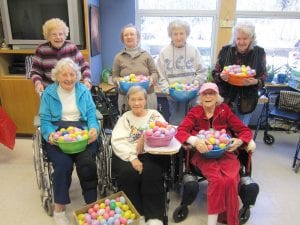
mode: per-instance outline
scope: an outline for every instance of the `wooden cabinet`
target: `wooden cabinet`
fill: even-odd
[[[32,81],[27,79],[23,76],[19,76],[11,75],[3,76],[3,74],[0,78],[0,96],[1,104],[4,109],[10,116],[16,124],[18,134],[32,134],[35,129],[33,125],[33,121],[34,117],[38,113],[39,101],[39,96],[35,93],[34,88]]]

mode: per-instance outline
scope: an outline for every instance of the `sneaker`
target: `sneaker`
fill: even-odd
[[[147,225],[163,225],[163,222],[161,220],[157,219],[150,219],[147,221]]]
[[[63,212],[54,212],[54,215],[53,215],[56,225],[70,225],[70,223],[66,215],[65,211],[61,211]]]

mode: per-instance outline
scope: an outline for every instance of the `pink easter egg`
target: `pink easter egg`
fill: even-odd
[[[149,130],[146,130],[145,134],[147,135],[145,136],[152,136],[153,135],[153,131],[151,129],[147,129]],[[119,201],[119,200],[118,199],[118,201]]]
[[[155,137],[159,137],[161,135],[161,131],[158,130],[154,132],[153,135]]]
[[[120,223],[123,224],[127,224],[127,219],[123,217],[120,217]]]
[[[105,205],[110,205],[110,199],[105,199],[105,203],[104,201]]]
[[[213,145],[209,144],[207,146],[208,150],[212,150],[213,149]]]
[[[88,213],[91,214],[94,212],[95,212],[93,208],[92,207],[88,209]]]
[[[226,129],[221,129],[220,133],[221,131],[221,134],[226,134]]]
[[[154,126],[153,131],[154,132],[158,131],[159,127],[158,126]]]
[[[92,220],[93,219],[97,219],[98,215],[96,212],[92,212],[91,215]]]
[[[175,128],[172,127],[169,131],[170,133],[170,135],[175,135],[176,131]]]
[[[115,215],[115,211],[114,210],[110,210],[109,212],[109,216],[112,217]]]

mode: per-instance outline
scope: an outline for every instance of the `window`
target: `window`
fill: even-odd
[[[167,0],[163,1],[159,0],[154,0],[150,1],[146,0],[137,0],[137,11],[136,22],[141,31],[141,45],[145,50],[149,51],[152,56],[156,58],[162,47],[166,46],[170,41],[167,32],[167,27],[170,22],[175,19],[179,19],[187,21],[191,28],[191,33],[187,40],[187,42],[198,48],[206,65],[210,65],[212,57],[214,40],[215,26],[217,14],[217,0],[209,0],[205,1],[193,0]]]
[[[236,12],[237,22],[250,22],[255,25],[258,45],[265,49],[267,56],[267,64],[278,68],[287,64],[293,66],[295,62],[294,56],[295,56],[294,52],[300,39],[300,0],[272,0],[264,1],[264,4],[261,4],[261,0],[254,0],[250,1],[246,0],[237,0],[237,8]],[[298,51],[300,47],[298,46]]]

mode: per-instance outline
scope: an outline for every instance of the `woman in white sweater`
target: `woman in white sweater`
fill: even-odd
[[[129,198],[140,214],[145,216],[148,225],[163,225],[165,202],[165,198],[163,178],[163,171],[168,159],[167,156],[153,155],[143,152],[144,143],[143,136],[143,131],[150,122],[159,121],[165,121],[163,117],[158,111],[150,109],[145,109],[146,104],[147,92],[142,88],[138,86],[134,86],[127,92],[127,99],[131,110],[124,113],[119,119],[112,133],[112,137],[111,141],[113,149],[112,171],[117,180],[118,188],[126,193]]]

